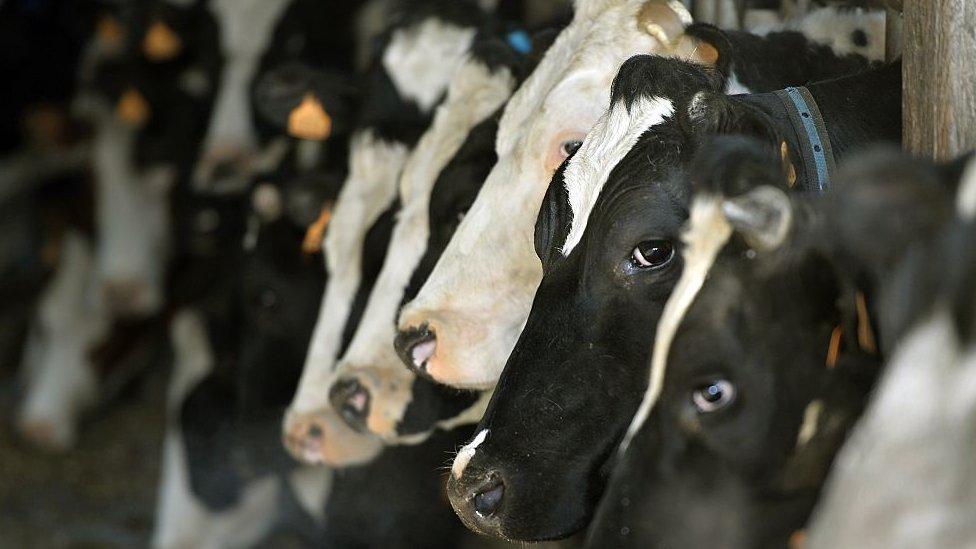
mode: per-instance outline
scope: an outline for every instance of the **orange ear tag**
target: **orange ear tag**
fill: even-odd
[[[151,115],[151,110],[149,104],[140,92],[134,88],[129,88],[120,98],[116,107],[116,115],[124,122],[130,125],[138,128],[144,126],[148,121]]]
[[[324,141],[330,136],[332,129],[332,120],[325,110],[322,103],[309,91],[298,106],[293,109],[289,116],[288,123],[288,132],[290,136],[301,139],[317,141]]]
[[[332,210],[332,202],[327,202],[323,207],[319,217],[316,221],[309,226],[305,235],[302,245],[302,252],[310,255],[318,253],[322,249],[324,236],[325,231],[331,218]]]
[[[154,62],[162,62],[170,60],[178,56],[182,49],[182,42],[178,35],[164,22],[158,21],[152,24],[147,32],[143,42],[143,49],[144,53],[148,59]]]

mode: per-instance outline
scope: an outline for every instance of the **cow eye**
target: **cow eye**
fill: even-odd
[[[576,139],[573,139],[562,142],[560,147],[560,151],[564,158],[567,158],[577,152],[582,145],[582,140]]]
[[[648,240],[640,243],[635,248],[632,253],[631,260],[634,266],[641,269],[657,269],[665,266],[671,261],[674,256],[674,248],[670,241],[664,240]]]
[[[705,384],[699,387],[692,392],[692,402],[700,412],[705,413],[715,412],[729,405],[735,400],[736,394],[736,388],[729,380],[720,379]]]

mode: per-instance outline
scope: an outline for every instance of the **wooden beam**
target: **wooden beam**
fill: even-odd
[[[976,0],[905,0],[903,37],[904,53],[904,78],[903,117],[906,148],[914,153],[939,159],[947,159],[976,147],[976,30]]]

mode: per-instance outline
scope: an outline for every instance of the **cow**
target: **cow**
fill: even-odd
[[[249,196],[199,196],[192,206],[185,205],[186,223],[180,232],[183,254],[179,276],[179,308],[170,325],[175,357],[168,398],[169,423],[166,430],[154,542],[157,547],[256,542],[284,517],[275,511],[281,494],[291,492],[310,517],[320,516],[330,473],[323,470],[301,470],[277,443],[279,415],[293,393],[323,287],[322,265],[300,251],[305,229],[319,214],[319,205],[337,193],[337,185],[313,177],[284,183],[261,178]]]
[[[368,74],[360,116],[350,141],[348,177],[334,207],[322,245],[329,278],[299,386],[284,419],[283,432],[284,443],[295,457],[306,462],[339,465],[365,463],[377,455],[383,446],[378,438],[352,430],[329,405],[328,389],[335,362],[351,341],[382,264],[392,230],[394,213],[400,209],[396,187],[410,151],[430,124],[434,109],[440,102],[480,27],[488,20],[473,4],[434,1],[409,4],[412,8],[394,20]]]
[[[535,244],[545,272],[526,325],[508,361],[472,443],[459,452],[448,488],[453,504],[465,521],[479,531],[525,540],[565,536],[585,526],[604,487],[611,456],[640,400],[653,333],[646,327],[655,325],[683,267],[676,236],[686,217],[690,189],[683,175],[700,139],[715,133],[742,133],[766,139],[794,166],[790,178],[796,189],[827,190],[832,157],[843,158],[864,142],[900,140],[901,64],[888,65],[843,78],[781,92],[727,96],[721,74],[700,65],[656,56],[638,56],[626,62],[615,80],[610,109],[577,152],[555,176],[539,214]],[[544,480],[549,488],[540,493],[527,487]],[[807,132],[807,120],[819,123],[816,135]],[[552,509],[545,514],[525,509]],[[541,434],[526,439],[524,432]]]
[[[636,53],[660,53],[695,59],[731,71],[727,91],[769,90],[791,83],[802,83],[864,68],[868,60],[819,46],[796,31],[769,33],[764,37],[723,31],[699,24],[684,30],[690,19],[676,2],[648,1],[578,2],[575,20],[564,30],[537,69],[507,105],[500,127],[497,145],[499,157],[478,198],[417,297],[403,308],[398,323],[398,351],[407,365],[441,383],[461,388],[490,388],[495,384],[528,314],[542,271],[532,252],[532,225],[552,174],[580,142],[607,107],[611,81],[622,63]],[[485,253],[492,268],[471,269],[474,250]],[[867,44],[884,38],[871,35]]]
[[[718,136],[701,147],[694,162],[689,221],[682,233],[684,269],[657,325],[647,391],[624,441],[622,452],[587,539],[591,547],[699,546],[720,535],[728,547],[784,546],[800,538],[835,453],[858,418],[883,362],[874,326],[881,325],[874,302],[879,295],[876,275],[888,269],[890,260],[923,246],[950,207],[948,186],[919,184],[910,169],[897,180],[875,181],[872,190],[842,173],[836,179],[837,194],[796,193],[790,199],[790,163],[771,142],[740,136]],[[866,248],[865,238],[878,247],[857,257],[846,252]],[[854,268],[853,260],[871,259],[869,268]],[[880,220],[896,211],[901,213],[896,224]]]
[[[395,317],[401,303],[410,299],[428,274],[473,200],[495,160],[494,141],[500,110],[528,68],[525,56],[500,37],[480,39],[472,48],[469,57],[454,75],[445,100],[438,108],[430,128],[419,141],[406,164],[400,179],[401,207],[384,262],[351,345],[337,365],[329,392],[331,406],[354,428],[380,436],[385,442],[416,441],[426,437],[436,426],[448,427],[477,421],[487,400],[478,392],[443,388],[404,369],[393,348]],[[545,34],[529,44],[539,57]],[[518,46],[523,33],[508,36]]]
[[[966,448],[971,446],[973,427],[973,312],[976,301],[972,284],[976,262],[976,233],[973,229],[976,207],[976,172],[972,152],[943,166],[911,158],[900,152],[885,151],[866,157],[846,171],[853,191],[829,213],[838,229],[835,236],[849,269],[858,268],[878,284],[873,297],[878,313],[878,339],[887,364],[865,412],[838,455],[809,528],[807,547],[861,546],[866,547],[965,546],[972,535],[972,464]]]
[[[199,115],[208,102],[205,90],[186,85],[183,75],[205,70],[206,63],[189,53],[164,61],[149,61],[135,29],[147,14],[139,10],[126,19],[134,45],[120,53],[102,55],[94,65],[87,66],[77,110],[93,120],[92,167],[94,194],[94,236],[74,235],[88,240],[84,243],[73,242],[70,262],[92,253],[93,269],[84,288],[72,286],[73,294],[51,288],[49,309],[66,311],[63,315],[101,319],[89,323],[92,328],[53,330],[42,312],[35,321],[25,359],[27,371],[51,370],[44,375],[29,374],[18,423],[21,434],[43,446],[64,450],[73,443],[80,414],[99,399],[100,377],[95,359],[89,354],[110,331],[94,327],[116,320],[156,313],[162,306],[170,239],[170,191],[176,183],[180,166],[187,166]],[[79,276],[70,264],[62,262],[66,277]],[[105,40],[96,34],[94,41]]]

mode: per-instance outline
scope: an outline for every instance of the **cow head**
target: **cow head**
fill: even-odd
[[[684,270],[657,326],[648,388],[624,444],[624,452],[590,534],[593,546],[701,545],[719,536],[731,547],[784,545],[805,523],[833,457],[859,413],[880,365],[873,329],[864,298],[849,279],[841,277],[831,256],[824,216],[826,198],[807,196],[791,199],[783,192],[787,180],[778,154],[765,143],[737,138],[720,138],[701,149],[695,175],[696,192],[683,238]]]
[[[456,73],[430,128],[419,142],[405,166],[400,182],[402,207],[380,274],[349,350],[337,366],[338,377],[330,390],[332,407],[341,412],[354,428],[369,431],[389,441],[427,436],[434,428],[463,422],[462,411],[469,422],[476,421],[484,407],[468,410],[481,397],[477,391],[461,391],[439,385],[404,368],[391,345],[395,335],[393,323],[402,302],[414,296],[477,195],[486,175],[495,161],[494,140],[497,131],[499,110],[513,91],[521,59],[502,40],[492,39],[476,43],[469,60]]]
[[[691,21],[679,3],[656,0],[580,3],[574,20],[557,38],[531,76],[508,103],[501,122],[496,147],[499,157],[476,201],[416,298],[404,307],[398,322],[400,353],[409,366],[441,383],[464,388],[487,388],[494,385],[526,319],[534,292],[543,274],[532,252],[532,226],[550,177],[568,155],[575,151],[607,105],[606,97],[616,71],[627,58],[640,52],[697,57],[693,41],[683,36],[683,25]]]

